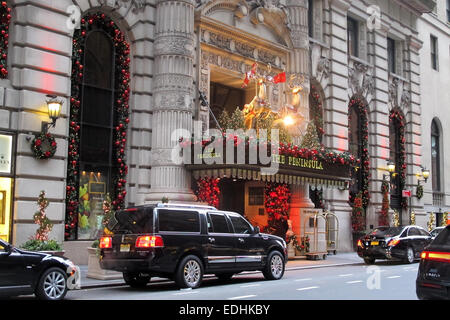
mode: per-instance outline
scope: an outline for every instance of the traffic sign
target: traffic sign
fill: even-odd
[[[411,190],[402,190],[402,197],[411,197]]]

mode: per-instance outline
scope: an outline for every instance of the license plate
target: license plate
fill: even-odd
[[[372,241],[371,244],[372,246],[376,246],[380,244],[379,243],[378,241]]]
[[[120,247],[120,252],[129,252],[130,250],[130,244],[121,244]]]

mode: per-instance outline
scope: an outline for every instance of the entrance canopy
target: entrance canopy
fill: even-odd
[[[291,144],[281,145],[276,149],[272,146],[257,144],[242,143],[238,144],[234,142],[230,143],[225,140],[211,143],[192,144],[188,151],[190,162],[185,162],[187,170],[191,171],[195,179],[208,177],[213,178],[227,178],[295,184],[308,184],[320,186],[326,188],[346,188],[349,182],[350,169],[357,161],[350,155],[346,153],[338,153],[331,151],[302,149]]]

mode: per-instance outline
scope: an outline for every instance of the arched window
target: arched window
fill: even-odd
[[[122,33],[112,20],[102,13],[95,13],[81,19],[81,28],[74,33],[72,62],[72,87],[71,96],[66,198],[66,215],[65,236],[66,240],[87,239],[96,239],[103,230],[103,222],[104,212],[102,208],[103,203],[109,193],[112,209],[117,210],[124,206],[126,178],[128,168],[125,163],[126,138],[129,118],[130,72],[129,68],[130,60],[129,56],[130,48]]]
[[[349,122],[348,139],[349,151],[356,159],[361,159],[362,153],[362,146],[361,139],[362,135],[361,130],[361,119],[360,114],[357,107],[354,105],[350,107],[349,114]],[[355,197],[362,189],[362,171],[359,167],[352,169],[351,175],[350,194],[350,202],[352,203]]]
[[[434,121],[433,119],[431,127],[431,163],[432,185],[432,191],[441,191],[440,156],[441,151],[440,142],[440,133],[438,125],[435,119]]]

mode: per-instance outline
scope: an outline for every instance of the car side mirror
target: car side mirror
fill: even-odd
[[[9,244],[5,246],[5,251],[3,252],[0,251],[1,254],[2,252],[2,256],[8,256],[12,253],[13,249],[13,246]]]
[[[258,226],[254,227],[253,228],[253,234],[259,234],[260,232],[260,230]]]

